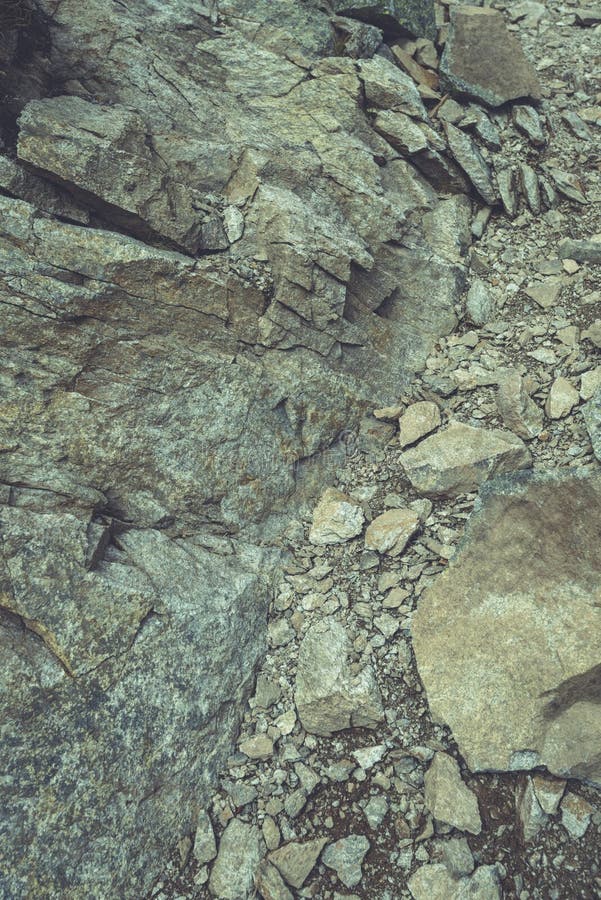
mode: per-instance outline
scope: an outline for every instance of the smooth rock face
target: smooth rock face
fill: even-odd
[[[457,762],[448,754],[437,752],[425,776],[425,799],[426,805],[435,819],[460,830],[476,834],[480,833],[482,826],[476,795],[463,783]]]
[[[422,599],[413,621],[413,641],[418,665],[433,716],[449,726],[471,771],[528,769],[545,765],[552,774],[601,782],[601,717],[598,701],[598,680],[601,667],[601,626],[599,570],[601,551],[597,537],[601,523],[601,477],[593,472],[524,476],[502,479],[482,489],[482,499],[472,517],[461,550]]]
[[[531,455],[521,440],[512,434],[498,429],[491,430],[476,428],[453,420],[448,427],[427,438],[415,447],[401,453],[401,462],[414,488],[427,496],[437,497],[452,496],[475,490],[486,480],[500,474],[531,466]]]
[[[297,889],[301,888],[314,867],[321,852],[328,839],[320,837],[319,839],[302,842],[291,842],[269,854],[269,858],[282,875],[288,884]]]
[[[545,405],[545,411],[548,417],[552,419],[559,419],[565,417],[579,401],[580,397],[578,392],[570,382],[565,377],[558,377],[551,386]]]
[[[502,15],[496,10],[471,6],[454,6],[451,10],[451,26],[440,66],[441,78],[445,87],[456,95],[471,97],[495,108],[515,99],[529,97],[537,101],[542,97],[536,72],[525,57],[517,37],[507,31]]]
[[[334,488],[327,488],[314,512],[312,525],[309,536],[311,543],[319,545],[342,543],[360,534],[363,528],[364,518],[364,512],[358,503]]]
[[[307,632],[300,647],[295,692],[295,702],[304,728],[311,733],[325,736],[352,726],[372,727],[384,717],[380,695],[375,676],[368,662],[357,675],[352,675],[348,661],[350,643],[342,625],[332,619],[312,626]]]

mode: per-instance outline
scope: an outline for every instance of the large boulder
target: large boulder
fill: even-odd
[[[433,717],[449,726],[471,771],[514,770],[546,766],[551,773],[601,783],[601,708],[599,704],[601,663],[601,548],[598,538],[601,527],[601,476],[595,471],[513,476],[485,486],[460,551],[421,601],[413,621],[413,641],[418,666]]]
[[[434,4],[433,0],[370,0],[335,0],[334,4],[336,11],[342,15],[353,17],[381,28],[387,35],[410,35],[416,37],[425,37],[434,41],[436,34],[436,25]]]

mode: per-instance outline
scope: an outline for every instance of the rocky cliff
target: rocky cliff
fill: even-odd
[[[392,401],[429,354],[437,337],[452,330],[463,284],[471,201],[456,191],[466,184],[452,162],[440,170],[436,190],[381,132],[395,124],[429,132],[427,112],[417,87],[382,42],[433,22],[378,21],[314,1],[231,0],[215,7],[197,2],[41,0],[3,30],[1,208],[0,582],[2,718],[5,769],[0,883],[4,897],[139,897],[156,874],[164,848],[189,830],[226,755],[263,646],[269,586],[289,508],[311,493],[314,478],[336,455],[323,453],[358,423],[368,404]]]

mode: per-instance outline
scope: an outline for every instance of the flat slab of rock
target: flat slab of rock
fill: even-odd
[[[303,727],[310,733],[328,735],[352,726],[374,727],[384,718],[380,694],[373,670],[367,665],[356,675],[352,674],[348,661],[351,645],[344,627],[333,618],[316,623],[308,630],[301,644],[296,678],[295,701]]]
[[[315,865],[320,854],[327,840],[326,838],[318,838],[318,839],[301,842],[292,842],[285,845],[269,854],[269,859],[279,871],[288,884],[297,889],[301,888]]]
[[[436,820],[447,824],[461,831],[467,831],[475,835],[480,833],[482,826],[477,797],[462,780],[459,767],[455,759],[447,754],[437,751],[425,775],[425,804]]]
[[[531,440],[543,431],[543,413],[528,393],[525,382],[517,370],[509,368],[499,378],[496,402],[506,427],[519,437],[525,440]]]
[[[309,535],[310,542],[319,545],[342,543],[360,534],[363,528],[364,514],[360,504],[334,488],[328,488],[324,492],[314,512],[312,525]]]
[[[451,8],[451,26],[440,66],[441,82],[445,88],[454,94],[479,100],[492,107],[498,107],[510,101],[527,97],[538,101],[541,97],[541,89],[535,70],[526,58],[518,39],[506,29],[502,15],[496,10],[471,6],[456,6]]]
[[[434,497],[450,497],[476,490],[481,483],[494,476],[531,466],[531,456],[523,442],[513,434],[499,429],[490,430],[478,428],[454,421],[445,429],[427,438],[416,447],[401,453],[401,462],[414,488],[420,493]]]
[[[434,863],[425,865],[416,870],[407,883],[414,900],[464,900],[468,898],[472,900],[496,900],[502,897],[497,870],[494,866],[480,866],[471,876],[457,879],[452,876],[445,865],[441,863]]]
[[[439,407],[431,401],[420,401],[409,406],[399,420],[399,439],[402,449],[415,443],[439,427],[441,423],[441,419]]]
[[[599,702],[601,670],[601,547],[597,538],[601,527],[601,476],[591,471],[582,473],[521,475],[485,486],[459,553],[423,597],[413,621],[413,645],[433,718],[449,726],[471,771],[529,769],[545,765],[554,775],[587,779],[601,785],[601,706]]]

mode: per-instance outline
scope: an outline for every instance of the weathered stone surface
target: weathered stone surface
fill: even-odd
[[[408,882],[408,887],[414,900],[469,900],[498,900],[502,897],[497,870],[494,866],[480,866],[471,876],[458,879],[452,877],[444,864],[438,863],[433,863],[422,866],[415,871]]]
[[[525,293],[541,307],[547,309],[555,305],[559,299],[564,286],[564,280],[560,277],[549,277],[540,282],[534,283],[525,289]]]
[[[218,854],[212,869],[209,884],[211,895],[222,900],[246,900],[254,895],[254,880],[261,857],[262,843],[260,829],[234,817],[228,824],[221,837]]]
[[[534,146],[541,147],[545,145],[546,141],[545,131],[544,131],[541,120],[536,110],[529,106],[525,105],[517,105],[513,108],[512,115],[516,128],[524,134]]]
[[[367,528],[365,538],[365,548],[375,550],[382,554],[387,553],[395,557],[402,553],[411,537],[416,533],[420,526],[420,517],[413,509],[391,509],[376,517]]]
[[[283,876],[287,883],[297,889],[301,888],[316,864],[320,854],[327,840],[325,837],[302,842],[291,842],[285,845],[269,854],[269,858]]]
[[[489,204],[494,204],[498,198],[498,193],[493,183],[490,168],[482,156],[477,146],[469,135],[446,121],[444,128],[450,150],[455,160],[467,176],[475,189],[485,202]]]
[[[519,168],[520,185],[528,206],[531,211],[534,215],[538,215],[541,210],[541,198],[539,180],[537,174],[533,168],[525,163],[520,163]]]
[[[380,694],[373,671],[368,662],[356,676],[352,674],[349,664],[350,642],[343,626],[333,619],[314,624],[307,632],[300,647],[295,690],[295,702],[304,728],[311,733],[326,735],[352,726],[374,727],[383,717]]]
[[[582,410],[583,415],[595,455],[600,462],[601,460],[601,389],[598,389],[589,401],[584,406]]]
[[[466,312],[469,319],[475,326],[482,326],[493,320],[496,312],[496,304],[495,299],[490,289],[486,283],[478,278],[474,278],[468,292],[466,299]]]
[[[365,836],[353,834],[347,837],[342,838],[327,847],[323,854],[322,860],[325,865],[335,870],[338,877],[347,888],[352,888],[361,882],[362,874],[362,862],[370,847],[370,842]]]
[[[548,816],[542,808],[537,795],[532,778],[528,775],[519,787],[516,793],[516,811],[519,820],[523,838],[525,842],[532,841],[536,836],[541,828],[545,826],[548,820]]]
[[[545,411],[548,417],[552,419],[559,419],[564,417],[570,413],[574,406],[578,404],[580,398],[579,393],[569,381],[563,377],[557,377],[552,384],[545,405]]]
[[[200,866],[204,865],[214,859],[217,854],[217,850],[215,838],[211,820],[206,812],[202,812],[198,818],[194,842],[193,851],[194,857]]]
[[[418,37],[424,37],[434,40],[436,36],[436,27],[433,0],[354,0],[335,0],[334,6],[337,12],[343,15],[352,16],[377,26],[389,34],[408,34]]]
[[[360,534],[363,528],[364,518],[364,513],[360,504],[334,488],[328,488],[323,494],[317,506],[314,511],[312,524],[309,536],[311,543],[319,545],[342,543]]]
[[[424,781],[426,805],[434,818],[459,830],[479,834],[482,827],[477,797],[463,782],[457,761],[447,754],[437,751],[425,775]]]
[[[579,262],[601,263],[601,240],[580,240],[564,239],[559,246],[559,256],[563,259],[573,259]]]
[[[260,896],[265,900],[293,900],[293,896],[286,886],[281,876],[276,868],[270,864],[267,860],[263,860],[258,867],[255,877],[255,883]]]
[[[561,805],[561,821],[563,826],[568,832],[572,838],[577,839],[583,837],[589,826],[594,808],[587,800],[571,792],[567,792],[563,798]]]
[[[427,496],[454,496],[477,489],[484,481],[497,475],[531,466],[531,458],[529,452],[521,440],[512,434],[499,429],[489,430],[466,425],[453,420],[446,428],[427,438],[415,447],[401,453],[401,462],[414,488]]]
[[[455,94],[480,100],[492,107],[498,107],[512,100],[528,97],[538,101],[542,96],[536,72],[525,57],[521,45],[515,36],[507,31],[501,14],[494,9],[455,5],[451,10],[451,26],[440,66],[441,79],[444,86]]]
[[[554,774],[601,782],[601,717],[596,695],[601,652],[598,570],[601,552],[596,538],[601,510],[601,477],[593,472],[508,477],[485,487],[460,551],[422,599],[413,621],[414,650],[433,716],[449,725],[470,770],[514,770],[545,766]]]
[[[543,429],[544,418],[542,410],[530,396],[527,390],[525,382],[516,369],[506,369],[499,377],[496,399],[498,408],[503,420],[504,425],[517,436],[525,440],[531,440],[540,434]]]
[[[441,419],[439,407],[431,401],[423,401],[410,405],[399,419],[399,441],[402,449],[415,443],[438,428],[441,423]]]
[[[535,794],[538,801],[543,811],[548,815],[556,815],[560,802],[563,796],[567,782],[563,779],[559,779],[537,773],[532,776],[532,781]]]

